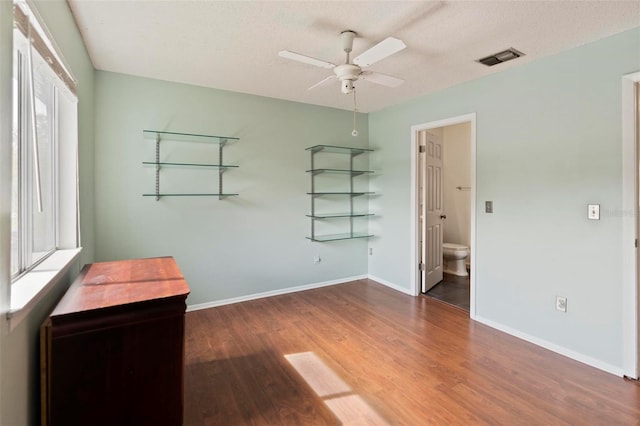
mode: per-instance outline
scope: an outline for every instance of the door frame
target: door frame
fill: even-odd
[[[418,174],[418,165],[419,159],[418,155],[419,143],[418,132],[448,126],[465,123],[470,123],[471,129],[471,213],[471,238],[470,248],[471,252],[470,303],[470,317],[475,320],[476,314],[476,297],[477,291],[476,268],[477,251],[476,246],[476,212],[477,208],[476,197],[476,113],[461,115],[411,126],[411,195],[410,218],[411,229],[410,240],[410,275],[412,293],[416,296],[420,294],[420,272],[418,268],[419,260],[419,240],[417,235],[418,229],[419,212],[418,193],[419,189]]]
[[[622,76],[622,187],[623,197],[622,210],[620,214],[622,221],[622,266],[623,270],[622,307],[622,333],[623,375],[633,378],[639,378],[640,350],[640,316],[637,309],[640,304],[640,284],[638,251],[634,244],[638,237],[640,214],[638,184],[640,177],[639,167],[640,159],[639,144],[640,130],[635,126],[640,125],[638,115],[638,101],[636,91],[636,83],[640,83],[640,71]]]

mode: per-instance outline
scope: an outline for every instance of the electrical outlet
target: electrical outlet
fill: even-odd
[[[370,246],[369,251],[369,255],[373,255],[373,250]]]
[[[320,256],[315,256],[314,259],[314,263],[317,264],[321,263],[322,260]]]
[[[564,312],[567,312],[567,299],[566,297],[558,296],[556,298],[556,310]]]

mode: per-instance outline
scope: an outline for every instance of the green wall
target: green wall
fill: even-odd
[[[96,75],[96,207],[97,259],[101,261],[167,255],[175,257],[191,288],[188,304],[194,305],[363,275],[367,272],[366,240],[354,240],[315,244],[305,238],[310,233],[309,210],[309,154],[304,148],[318,144],[368,146],[367,116],[359,115],[360,136],[351,137],[352,114],[347,111],[307,105],[274,99],[99,71]],[[225,190],[241,195],[220,200],[216,197],[166,197],[158,201],[141,194],[154,191],[154,168],[142,166],[142,161],[154,161],[154,142],[143,138],[143,129],[231,136],[241,139],[224,147],[225,163],[240,165],[224,174]],[[166,168],[161,171],[161,187],[206,192],[216,188],[216,171]],[[160,159],[167,161],[215,162],[216,152],[203,144],[162,142]],[[316,255],[323,261],[314,264]]]
[[[621,86],[622,76],[640,69],[640,29],[635,29],[566,52],[460,85],[369,115],[370,145],[379,149],[372,159],[372,166],[382,172],[371,184],[386,195],[375,201],[374,209],[382,213],[375,226],[380,238],[372,241],[374,253],[369,262],[369,274],[410,290],[410,160],[411,126],[470,113],[477,113],[477,175],[476,262],[476,314],[479,319],[580,357],[614,371],[622,368],[622,261]],[[588,203],[601,203],[602,220],[589,222],[586,217]],[[555,311],[555,295],[568,297],[568,314]],[[494,201],[494,214],[486,214],[483,209],[485,199]]]
[[[66,1],[37,1],[36,6],[79,82],[80,203],[83,253],[80,262],[12,332],[3,318],[0,339],[0,424],[13,426],[39,423],[38,328],[81,265],[92,261],[174,254],[192,288],[191,305],[369,274],[409,291],[410,215],[410,126],[473,112],[477,112],[477,318],[532,337],[613,368],[622,367],[621,198],[621,76],[640,69],[640,29],[636,29],[582,47],[433,94],[360,118],[360,137],[352,138],[350,112],[93,70]],[[325,244],[312,243],[304,238],[309,232],[308,155],[304,148],[316,144],[368,145],[376,149],[370,166],[377,171],[370,188],[382,194],[372,200],[372,209],[379,214],[369,226],[378,238]],[[241,196],[222,200],[215,198],[143,198],[141,194],[153,189],[153,171],[140,163],[152,159],[152,146],[141,137],[143,128],[220,134],[242,138],[224,149],[227,162],[241,166],[225,174],[225,187]],[[0,0],[0,110],[8,106],[7,79],[10,2]],[[8,217],[6,172],[0,169],[0,266],[8,265]],[[204,188],[211,177],[176,170],[163,172],[163,184]],[[602,204],[602,221],[586,221],[586,203]],[[568,314],[553,310],[556,294],[568,297]],[[494,200],[494,215],[480,213],[484,200]],[[0,125],[0,152],[6,152],[7,130]],[[207,154],[206,148],[189,148],[183,153]],[[176,156],[184,151],[175,145],[164,153]],[[6,296],[0,293],[0,303],[6,310]],[[373,247],[373,256],[367,256],[366,246]],[[8,276],[1,275],[0,284],[7,284]]]
[[[83,251],[80,260],[70,270],[30,312],[26,318],[11,330],[5,315],[1,314],[0,353],[0,424],[4,426],[40,425],[39,328],[78,271],[80,264],[92,262],[94,254],[93,181],[94,154],[93,149],[94,123],[94,70],[70,11],[64,0],[34,2],[35,8],[51,33],[78,82],[80,208]],[[3,0],[0,3],[0,42],[2,46],[0,55],[2,66],[11,70],[12,2]],[[8,288],[8,265],[10,237],[8,232],[0,226],[0,261],[2,266],[0,280],[1,288]],[[2,214],[2,224],[8,226],[9,200],[3,196],[0,200],[0,210]],[[0,134],[1,153],[11,144],[10,133],[6,134],[4,130]],[[2,90],[0,94],[0,103],[12,102],[10,92]],[[0,183],[3,193],[11,184],[3,172]],[[10,83],[11,73],[0,73],[2,87]],[[0,297],[4,311],[9,304],[4,292]]]

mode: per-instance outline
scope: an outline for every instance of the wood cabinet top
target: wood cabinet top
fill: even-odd
[[[60,302],[52,313],[51,317],[59,316],[105,308],[166,298],[179,297],[185,298],[189,293],[189,288],[173,257],[157,257],[159,258],[138,259],[95,263],[85,265]]]

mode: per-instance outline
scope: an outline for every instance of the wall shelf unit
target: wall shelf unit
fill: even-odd
[[[305,149],[310,152],[310,169],[306,171],[310,176],[311,190],[307,193],[310,197],[310,214],[305,215],[311,219],[311,232],[307,239],[317,242],[323,242],[361,238],[368,238],[374,236],[366,232],[356,232],[355,220],[362,221],[361,225],[366,225],[366,219],[374,214],[368,212],[364,212],[354,209],[354,197],[373,195],[373,192],[355,190],[355,177],[363,175],[369,176],[374,171],[354,169],[354,158],[362,154],[370,153],[373,149],[356,148],[328,145],[317,145]],[[348,190],[335,191],[317,190],[318,183],[316,179],[321,175],[348,175]],[[316,155],[320,153],[344,154],[348,156],[348,167],[340,168],[334,168],[316,167]],[[348,232],[336,234],[316,234],[316,221],[334,220],[339,221],[344,221],[348,219]],[[338,212],[318,212],[316,202],[319,197],[346,199],[344,211]]]
[[[143,166],[150,166],[155,168],[155,193],[144,193],[143,196],[148,197],[155,197],[156,201],[163,197],[185,196],[192,197],[205,197],[216,196],[220,199],[227,197],[240,195],[236,193],[225,193],[223,189],[223,175],[226,170],[239,167],[236,165],[223,164],[223,149],[228,143],[239,140],[239,138],[223,136],[207,135],[173,132],[150,130],[143,130],[144,139],[150,139],[155,141],[155,161],[142,161]],[[161,192],[160,187],[160,172],[163,167],[174,168],[211,169],[218,171],[218,192],[197,192],[193,193],[183,192]],[[161,143],[162,140],[176,142],[191,142],[213,144],[218,145],[218,163],[183,162],[160,161]]]

